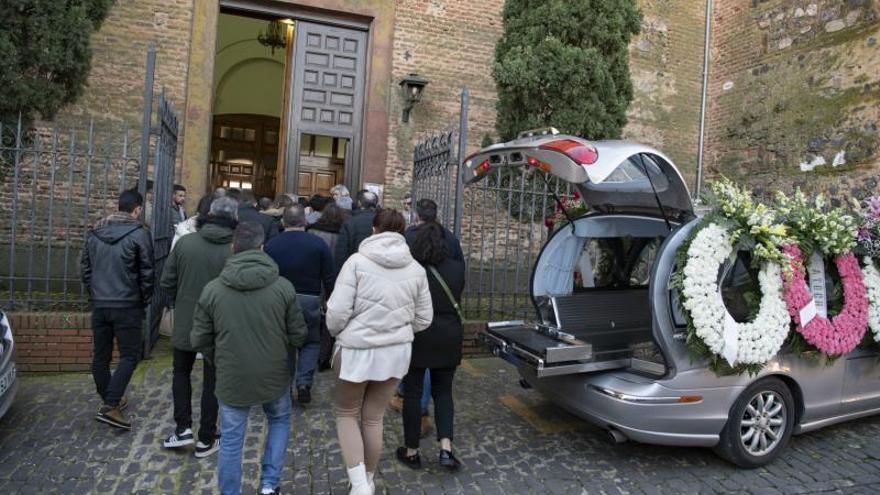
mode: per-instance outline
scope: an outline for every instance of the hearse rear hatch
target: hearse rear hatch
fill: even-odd
[[[590,141],[578,137],[558,134],[553,128],[539,131],[528,131],[515,140],[486,147],[466,159],[462,168],[464,182],[470,184],[487,177],[490,171],[512,167],[533,167],[577,186],[588,208],[594,211],[608,213],[630,213],[660,215],[679,221],[693,214],[693,206],[690,194],[682,176],[669,158],[654,148],[633,142],[616,140]]]

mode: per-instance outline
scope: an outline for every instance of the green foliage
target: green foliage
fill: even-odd
[[[82,92],[87,79],[92,54],[90,43],[91,34],[98,28],[113,4],[113,0],[3,0],[0,4],[0,100],[0,122],[15,120],[20,112],[26,121],[35,117],[38,112],[42,118],[51,119],[62,106],[75,100]]]
[[[487,131],[483,136],[482,138],[481,145],[481,149],[492,145],[494,142],[491,136]]]
[[[628,47],[631,37],[639,32],[641,18],[635,0],[507,0],[503,10],[504,32],[497,42],[493,72],[498,91],[496,128],[502,140],[509,140],[524,129],[553,126],[563,132],[592,139],[618,138],[626,122],[626,110],[633,96],[628,64]]]

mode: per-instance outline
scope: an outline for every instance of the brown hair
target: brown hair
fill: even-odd
[[[406,225],[406,223],[403,215],[398,211],[394,209],[381,209],[375,216],[372,224],[378,233],[389,232],[396,232],[403,235]]]

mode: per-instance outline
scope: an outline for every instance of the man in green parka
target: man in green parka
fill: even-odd
[[[190,343],[194,309],[205,286],[220,274],[227,260],[232,254],[231,244],[237,217],[237,202],[230,198],[220,198],[212,201],[207,218],[197,218],[197,232],[181,237],[167,259],[161,280],[161,285],[175,300],[175,317],[172,335],[173,355],[173,377],[172,390],[176,431],[162,442],[165,448],[178,448],[194,444],[194,436],[192,430],[192,389],[190,379],[197,353]],[[204,362],[200,425],[194,456],[200,458],[207,457],[220,449],[217,434],[218,403],[215,395],[215,369],[210,363]]]
[[[262,463],[261,494],[277,493],[289,436],[291,408],[288,354],[304,343],[307,333],[306,327],[294,288],[288,280],[279,276],[278,265],[262,251],[264,232],[260,224],[243,221],[235,230],[233,242],[233,256],[229,258],[220,276],[205,287],[195,309],[191,342],[215,367],[217,372],[216,395],[219,400],[221,429],[218,477],[221,494],[240,494],[242,470],[241,457],[250,406],[261,405],[268,420],[268,428]]]

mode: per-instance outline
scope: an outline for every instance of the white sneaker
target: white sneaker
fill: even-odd
[[[347,473],[352,486],[349,495],[373,495],[374,491],[368,480],[365,465],[361,463],[356,466],[347,469]]]
[[[367,479],[368,483],[370,486],[371,490],[375,493],[375,483],[374,481],[375,473],[367,472]]]
[[[199,440],[196,446],[194,456],[197,458],[204,458],[209,456],[218,451],[220,446],[220,441],[219,437],[215,438],[211,444],[206,444]]]
[[[193,444],[194,442],[192,429],[188,428],[181,433],[175,433],[168,437],[163,442],[163,448],[177,448]]]

